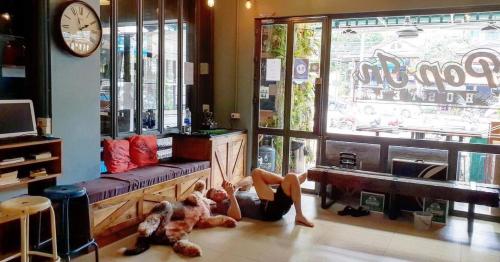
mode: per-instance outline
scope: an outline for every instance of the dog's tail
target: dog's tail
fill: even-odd
[[[147,239],[143,237],[139,237],[137,240],[136,246],[134,248],[125,250],[124,253],[125,256],[132,256],[140,254],[146,251],[150,248],[150,244],[148,240]]]

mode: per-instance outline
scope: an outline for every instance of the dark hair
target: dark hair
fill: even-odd
[[[210,197],[212,194],[216,189],[215,188],[211,188],[207,191],[206,196],[206,197],[210,199]]]

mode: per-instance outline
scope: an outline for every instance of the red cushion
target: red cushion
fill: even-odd
[[[158,152],[157,140],[156,136],[152,135],[135,135],[129,138],[130,144],[130,153],[131,159],[133,163],[140,167],[142,166],[153,165],[158,163],[157,150]]]
[[[129,147],[130,143],[126,140],[106,140],[103,142],[104,150],[104,161],[108,172],[113,173],[118,173],[127,171],[133,169],[137,167],[131,160],[129,151]]]

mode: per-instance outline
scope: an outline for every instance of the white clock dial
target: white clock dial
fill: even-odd
[[[102,30],[100,21],[98,16],[94,10],[84,2],[78,1],[70,4],[63,10],[60,20],[60,29],[64,44],[69,51],[75,55],[80,56],[87,56],[93,53],[97,49],[100,44],[102,36]]]

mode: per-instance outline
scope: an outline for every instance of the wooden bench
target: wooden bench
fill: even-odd
[[[196,182],[202,181],[208,184],[210,176],[210,168],[184,176],[153,185],[100,201],[91,204],[91,222],[93,233],[97,240],[101,243],[114,234],[122,230],[136,225],[141,222],[144,218],[156,204],[164,200],[171,201],[177,201],[183,199],[192,192]]]
[[[499,201],[500,191],[498,187],[482,184],[466,183],[455,181],[439,181],[397,177],[390,174],[337,168],[333,167],[317,167],[308,170],[308,179],[320,183],[321,206],[325,209],[331,206],[335,200],[327,201],[327,185],[353,188],[361,190],[370,190],[378,192],[384,192],[390,194],[389,208],[392,209],[395,195],[401,195],[419,197],[423,197],[469,203],[468,216],[468,231],[470,234],[473,230],[473,222],[475,205],[483,205],[493,207],[499,207]]]

